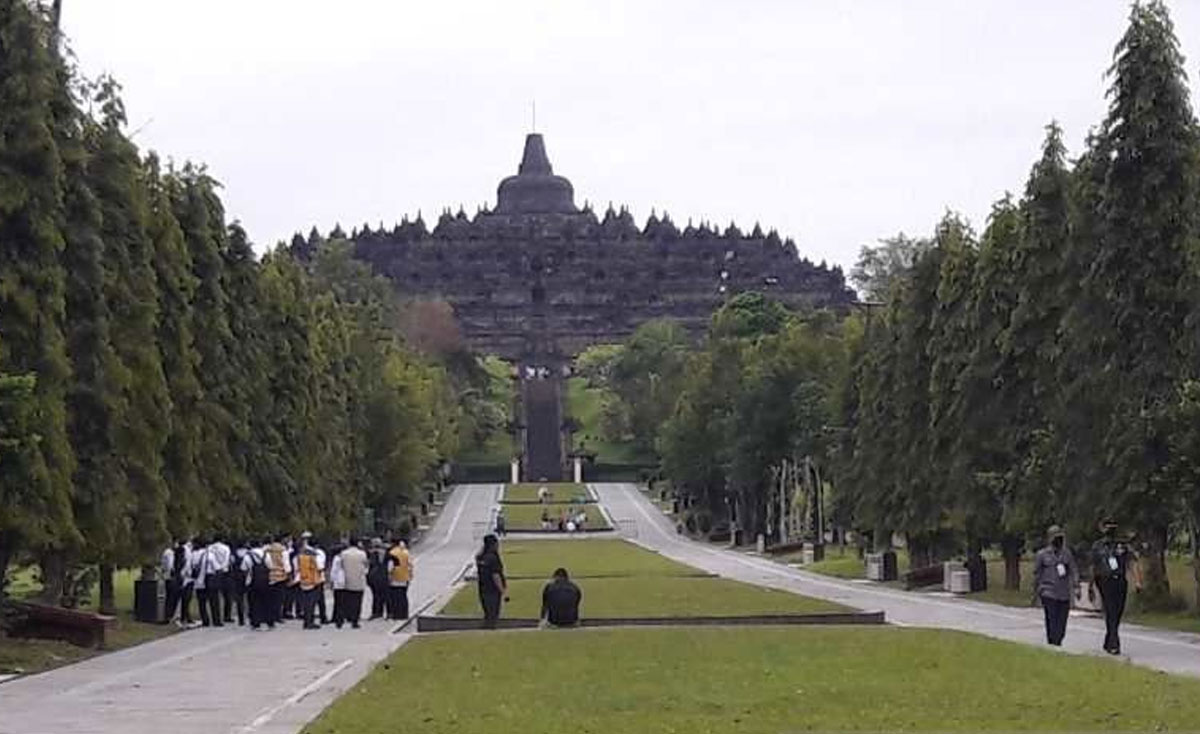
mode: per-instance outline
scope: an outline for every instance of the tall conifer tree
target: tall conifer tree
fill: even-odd
[[[56,81],[48,40],[51,30],[22,0],[0,0],[0,119],[0,314],[0,373],[35,375],[30,428],[38,437],[37,450],[27,453],[20,472],[5,476],[0,491],[0,556],[18,545],[59,549],[77,539],[71,504],[74,460],[67,434],[65,400],[70,371],[63,331],[65,277],[60,261],[63,248],[63,167],[54,134],[53,97]]]

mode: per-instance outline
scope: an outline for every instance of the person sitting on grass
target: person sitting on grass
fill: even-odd
[[[540,618],[543,625],[547,624],[557,627],[570,627],[579,623],[579,608],[583,594],[578,586],[570,580],[567,570],[560,567],[555,570],[551,581],[545,585],[542,595],[542,604]]]

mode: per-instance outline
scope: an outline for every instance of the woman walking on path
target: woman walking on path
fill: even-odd
[[[508,602],[507,583],[504,574],[503,565],[499,553],[499,541],[496,535],[491,534],[484,536],[482,549],[476,557],[476,567],[479,593],[484,619],[484,627],[490,629],[495,628],[500,615],[502,601]]]

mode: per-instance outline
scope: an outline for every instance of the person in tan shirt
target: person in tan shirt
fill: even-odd
[[[341,579],[343,603],[337,625],[340,630],[343,622],[349,622],[352,628],[359,628],[368,567],[368,558],[358,538],[352,537],[347,547],[339,553],[335,560]]]

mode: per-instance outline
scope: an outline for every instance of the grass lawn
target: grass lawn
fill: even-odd
[[[727,616],[780,613],[807,613],[845,611],[845,607],[828,602],[706,575],[696,569],[621,540],[502,542],[501,551],[510,581],[510,602],[503,610],[505,617],[536,618],[540,613],[541,591],[554,569],[560,566],[567,568],[583,590],[582,615],[596,617]],[[444,614],[456,616],[481,616],[475,585],[469,585],[458,592],[443,610]]]
[[[846,607],[834,603],[720,578],[671,576],[665,577],[646,576],[642,577],[576,579],[583,593],[580,614],[584,617],[733,616],[767,614],[791,614],[847,611]],[[514,618],[536,618],[540,615],[542,589],[548,578],[513,580],[510,584],[511,602],[504,606],[502,616]],[[458,592],[441,613],[452,616],[482,616],[476,588],[471,584]]]
[[[604,576],[694,576],[703,574],[699,570],[669,559],[659,554],[618,539],[589,539],[585,540],[559,540],[501,541],[501,552],[507,576],[511,579],[528,578],[546,580],[557,567],[564,567],[576,578]]]
[[[570,516],[578,513],[581,507],[586,514],[588,528],[606,528],[610,526],[596,504],[576,505],[546,504],[510,504],[501,506],[506,522],[506,529],[511,532],[541,529],[542,512],[548,512],[553,526],[557,529],[557,520],[564,511]]]
[[[75,646],[64,642],[49,640],[20,640],[0,636],[0,673],[33,673],[77,661],[104,652]],[[106,651],[118,650],[169,635],[177,631],[174,626],[147,624],[135,621],[132,616],[133,596],[133,582],[141,572],[134,570],[121,570],[114,575],[114,590],[118,612],[106,635]],[[28,598],[41,590],[31,569],[20,569],[11,575],[9,591],[14,598]],[[95,609],[98,605],[98,589],[93,589],[92,597],[83,609]]]
[[[387,660],[304,730],[308,734],[391,734],[402,729],[430,734],[560,734],[564,732],[708,733],[774,734],[806,730],[845,731],[1119,731],[1194,730],[1200,718],[1200,681],[1157,673],[1106,659],[1058,654],[1042,649],[955,632],[887,627],[851,628],[733,628],[561,630],[419,636]]]
[[[505,485],[502,501],[509,502],[538,502],[537,492],[539,488],[543,486],[550,490],[550,503],[568,503],[575,499],[584,499],[591,501],[584,484],[568,483],[519,483]]]

